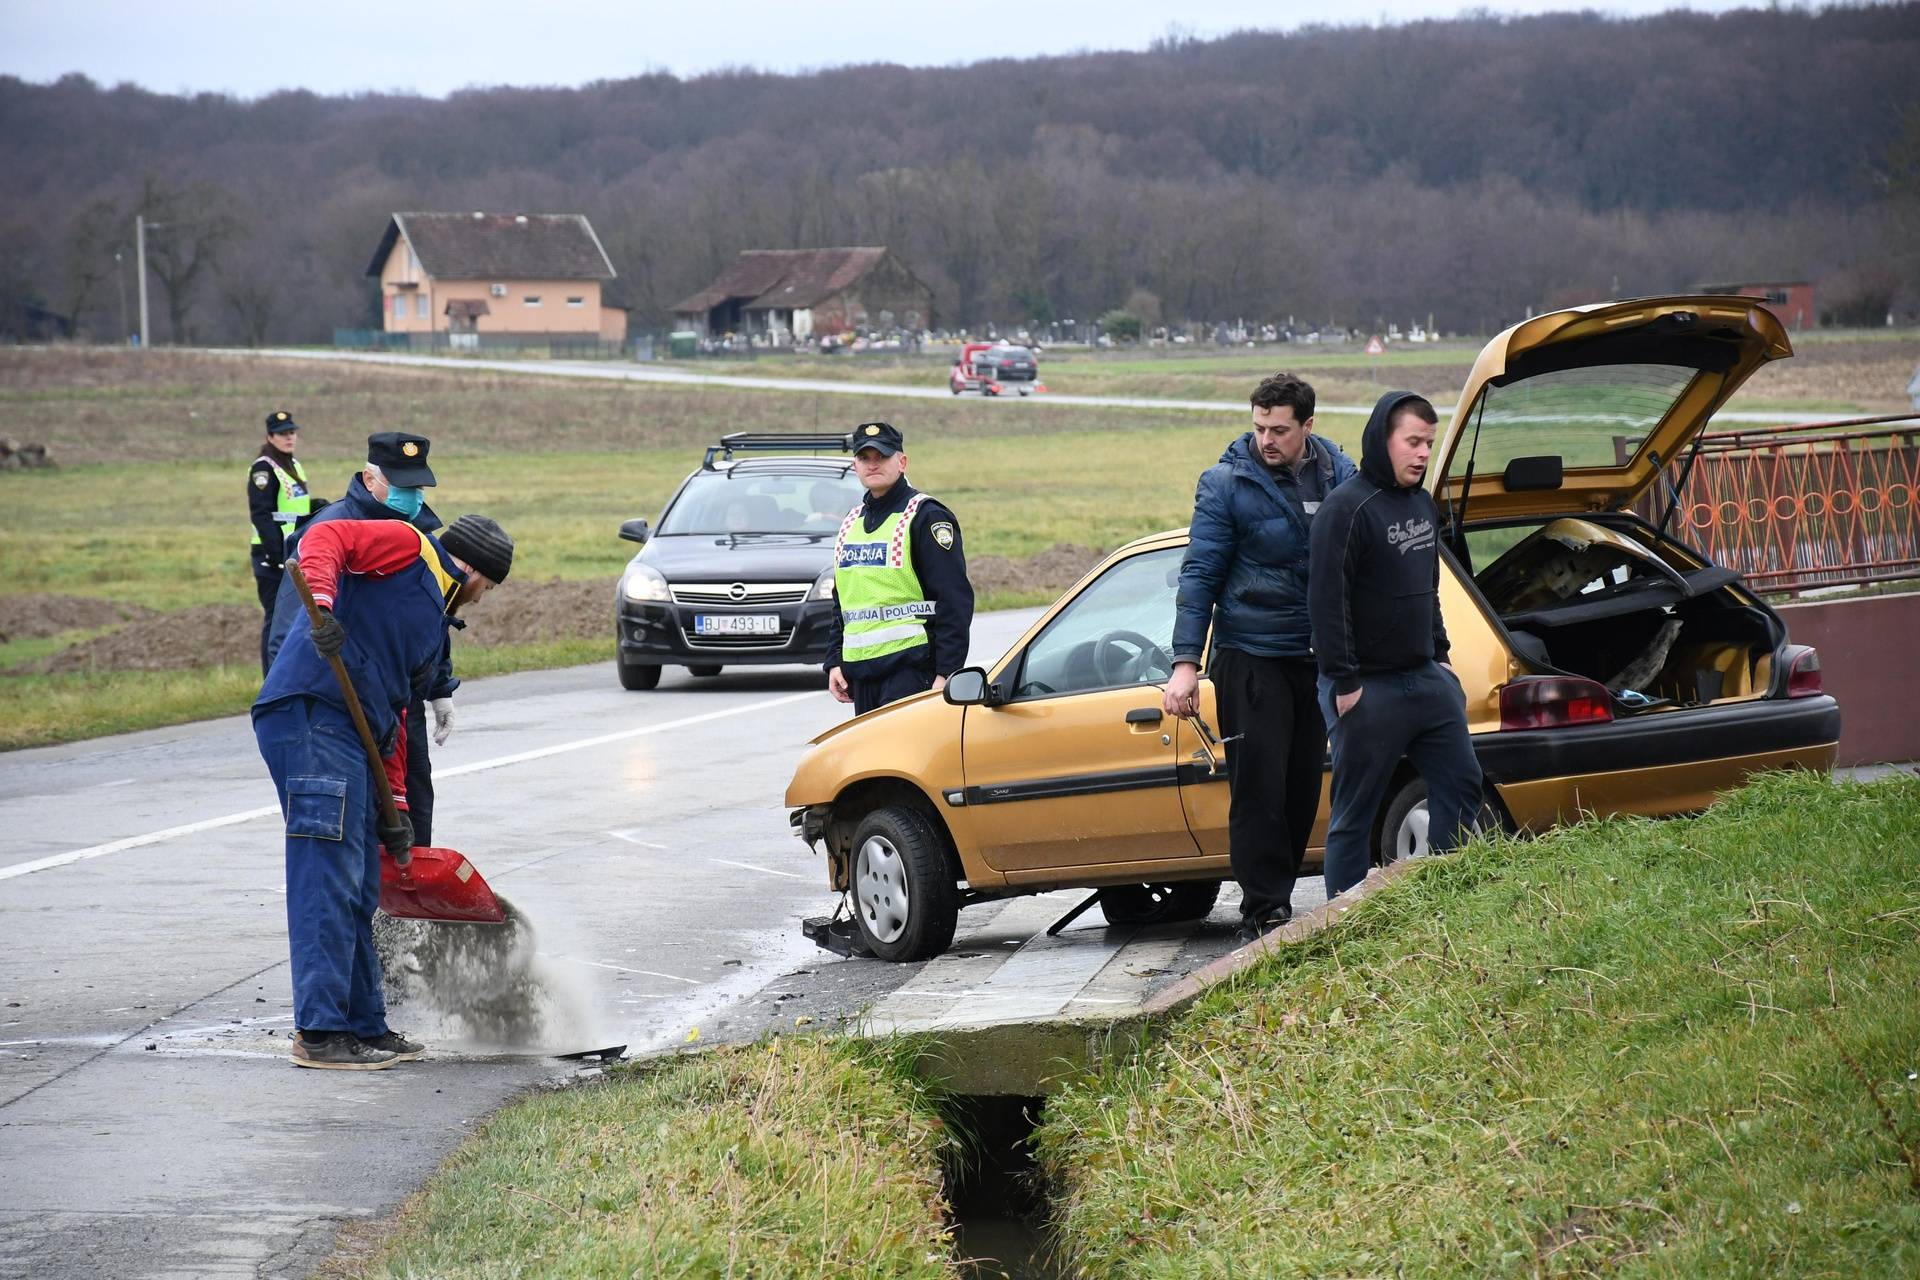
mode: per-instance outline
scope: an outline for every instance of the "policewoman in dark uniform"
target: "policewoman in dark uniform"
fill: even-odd
[[[259,599],[264,613],[260,645],[263,676],[268,668],[268,638],[273,628],[275,602],[284,573],[285,542],[295,523],[326,503],[312,496],[303,467],[295,457],[299,427],[288,411],[277,410],[266,415],[266,439],[261,452],[249,469],[247,490],[251,526],[251,561]]]
[[[830,692],[860,714],[912,694],[942,687],[948,674],[964,665],[975,598],[967,576],[960,528],[954,514],[939,501],[914,489],[905,478],[908,461],[901,432],[886,422],[868,422],[854,429],[854,470],[868,493],[842,523],[835,545],[837,611],[826,666]]]

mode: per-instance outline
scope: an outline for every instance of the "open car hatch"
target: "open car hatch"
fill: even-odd
[[[1452,512],[1472,467],[1466,519],[1472,521],[1616,510],[1630,505],[1693,440],[1737,388],[1762,364],[1793,355],[1780,321],[1751,297],[1682,296],[1607,303],[1544,314],[1511,328],[1488,343],[1468,377],[1458,407],[1435,451],[1426,482],[1444,511]]]

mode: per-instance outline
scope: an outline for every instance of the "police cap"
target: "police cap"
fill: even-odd
[[[431,442],[425,437],[403,432],[382,432],[369,435],[367,461],[378,466],[389,484],[404,487],[433,487],[437,482],[426,461]]]
[[[891,424],[881,421],[861,423],[853,432],[853,451],[857,453],[868,448],[877,450],[884,456],[891,456],[904,450],[904,439],[902,433]]]
[[[269,413],[265,420],[266,430],[269,435],[295,432],[299,430],[298,424],[294,420],[291,414],[283,410],[276,410]]]

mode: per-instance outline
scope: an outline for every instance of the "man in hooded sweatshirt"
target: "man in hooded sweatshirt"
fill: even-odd
[[[1172,649],[1174,668],[1163,697],[1164,712],[1181,718],[1197,714],[1199,671],[1210,625],[1213,635],[1210,668],[1223,735],[1234,740],[1227,749],[1230,862],[1242,893],[1240,938],[1248,942],[1291,919],[1291,895],[1318,808],[1327,728],[1315,694],[1315,671],[1307,611],[1309,531],[1329,493],[1356,473],[1354,465],[1332,441],[1311,434],[1316,395],[1306,382],[1281,372],[1262,381],[1250,396],[1253,429],[1236,439],[1198,481],[1189,545],[1180,571]]]
[[[1309,605],[1322,710],[1330,727],[1333,762],[1331,813],[1325,848],[1326,891],[1329,899],[1363,880],[1371,862],[1369,845],[1375,816],[1401,758],[1409,760],[1428,786],[1429,842],[1435,854],[1453,849],[1480,808],[1482,779],[1467,730],[1464,692],[1447,661],[1450,649],[1438,599],[1440,512],[1423,485],[1438,418],[1429,402],[1412,393],[1397,390],[1380,397],[1363,432],[1360,475],[1324,502],[1312,530]]]

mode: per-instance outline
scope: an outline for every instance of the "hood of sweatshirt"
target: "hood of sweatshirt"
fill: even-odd
[[[1404,401],[1421,398],[1417,393],[1400,390],[1386,392],[1377,402],[1363,431],[1360,472],[1381,489],[1402,488],[1395,475],[1388,451],[1389,430],[1394,409]]]

